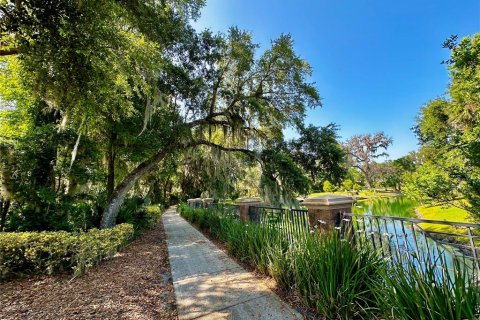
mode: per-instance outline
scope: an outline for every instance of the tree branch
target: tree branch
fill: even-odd
[[[192,147],[200,145],[204,145],[208,146],[227,152],[240,152],[248,155],[252,157],[256,158],[256,154],[254,151],[247,149],[243,148],[227,147],[219,145],[207,140],[195,140],[183,146],[186,147]]]
[[[207,117],[202,119],[195,120],[186,124],[189,126],[187,127],[192,128],[199,125],[220,125],[227,126],[231,125],[228,122],[228,121],[217,120],[210,116]]]
[[[4,56],[15,55],[19,53],[18,49],[14,48],[10,48],[12,49],[0,49],[0,56]]]

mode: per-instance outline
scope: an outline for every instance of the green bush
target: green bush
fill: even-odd
[[[349,191],[353,190],[353,187],[354,183],[349,179],[347,179],[343,181],[341,187],[344,191]]]
[[[144,206],[142,202],[137,201],[139,200],[131,199],[127,205],[123,206],[117,218],[117,223],[128,223],[134,225],[135,233],[138,234],[145,230],[154,228],[158,223],[163,212],[163,209],[158,205],[154,205]]]
[[[52,232],[38,232],[0,233],[0,279],[38,274],[51,274],[61,271],[73,271],[75,275],[81,274],[105,258],[112,256],[133,237],[134,230],[131,224],[121,224],[109,229],[91,229],[87,232],[69,233],[64,231]]]
[[[332,192],[336,191],[336,188],[330,181],[326,180],[325,182],[324,180],[323,187],[323,191],[326,192]]]

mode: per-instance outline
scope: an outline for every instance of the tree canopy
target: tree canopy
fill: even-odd
[[[323,185],[323,182],[327,180],[335,184],[339,184],[346,174],[346,155],[342,147],[338,141],[338,137],[337,133],[340,127],[332,123],[324,127],[316,127],[310,124],[308,127],[302,126],[299,129],[299,138],[291,140],[287,145],[288,152],[296,163],[302,167],[304,171],[308,173],[313,185],[317,187]]]
[[[393,140],[382,132],[378,132],[374,134],[353,135],[345,144],[345,148],[349,156],[349,159],[351,166],[359,170],[365,175],[365,179],[369,187],[374,187],[374,178],[372,164],[375,159],[382,157],[388,156],[387,148],[392,144]]]
[[[465,208],[479,218],[480,216],[480,51],[480,33],[470,37],[466,37],[458,42],[456,35],[444,42],[444,47],[451,51],[451,56],[447,63],[451,79],[447,97],[438,98],[431,101],[423,107],[418,117],[415,129],[421,144],[420,152],[422,163],[410,181],[408,190],[409,194],[423,201],[457,205]]]
[[[11,211],[10,219],[44,215],[46,221],[26,228],[76,228],[75,216],[90,216],[89,225],[113,226],[126,195],[153,193],[141,191],[178,183],[179,171],[189,165],[184,152],[195,147],[201,159],[212,158],[211,164],[219,162],[209,156],[201,158],[202,150],[240,153],[251,159],[266,163],[268,181],[303,190],[302,183],[293,183],[281,170],[290,160],[275,161],[267,156],[268,150],[284,140],[282,131],[285,126],[302,126],[306,108],[320,106],[320,98],[314,85],[308,81],[311,71],[309,64],[295,53],[291,35],[280,35],[266,51],[259,53],[250,33],[232,27],[226,34],[215,34],[209,31],[196,32],[188,22],[197,16],[203,0],[142,1],[15,1],[1,0],[0,5],[0,72],[0,90],[2,103],[0,136],[2,147],[1,193],[2,223],[6,221],[5,215]],[[278,193],[278,186],[267,182],[263,189]],[[55,221],[67,221],[67,225],[57,225]],[[186,159],[183,164],[173,159]]]

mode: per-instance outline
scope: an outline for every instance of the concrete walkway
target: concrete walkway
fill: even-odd
[[[180,216],[176,213],[174,208],[169,208],[162,218],[167,236],[167,242],[174,286],[177,303],[179,319],[273,319],[278,320],[303,319],[299,314],[283,302],[260,280],[237,264]]]

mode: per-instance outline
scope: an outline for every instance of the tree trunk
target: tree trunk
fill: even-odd
[[[115,187],[115,163],[116,153],[115,146],[116,134],[112,133],[111,137],[110,135],[109,147],[107,155],[107,200],[109,203],[112,199]]]
[[[115,189],[112,194],[111,200],[110,200],[105,212],[102,214],[101,228],[109,228],[115,225],[117,216],[120,208],[128,192],[135,183],[143,176],[152,170],[154,166],[164,159],[166,155],[174,149],[176,145],[171,143],[152,157],[139,165],[129,174],[122,181]]]
[[[1,233],[4,229],[6,221],[6,219],[10,206],[10,200],[0,200],[0,231]]]
[[[373,187],[373,181],[370,166],[367,164],[366,164],[364,169],[362,170],[365,176],[365,179],[368,187],[371,188]]]

